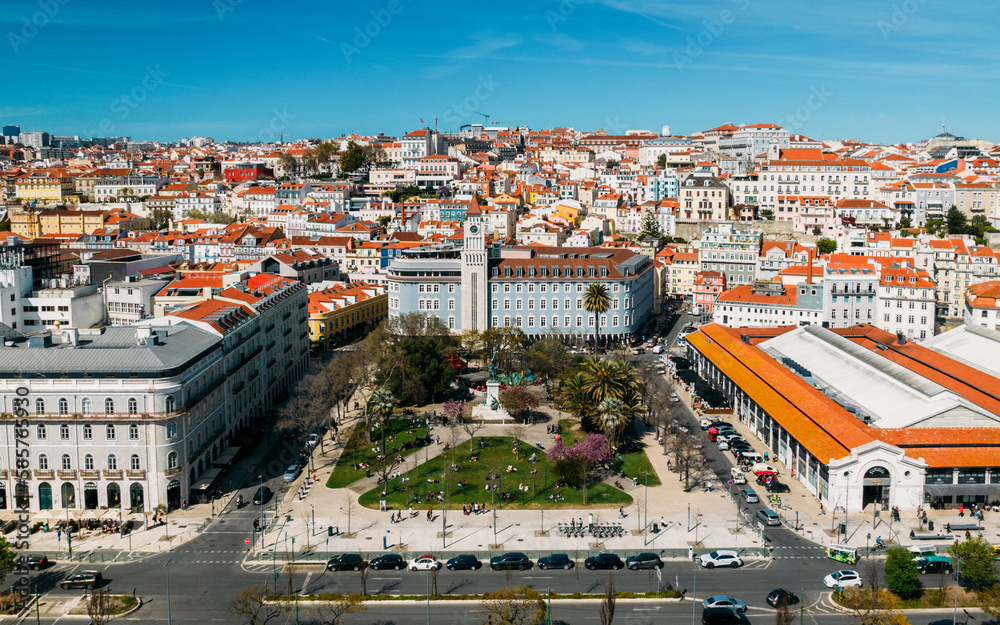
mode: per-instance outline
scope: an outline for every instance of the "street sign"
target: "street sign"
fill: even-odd
[[[727,484],[731,486],[734,485],[734,481],[733,480],[729,480]]]
[[[244,541],[245,544],[249,545],[250,543],[250,539],[248,538],[247,537]]]

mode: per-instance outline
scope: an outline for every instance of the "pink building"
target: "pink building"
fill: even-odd
[[[694,285],[694,297],[693,301],[696,311],[705,314],[713,314],[716,300],[721,293],[726,290],[726,277],[722,272],[706,270],[698,272],[695,276]]]

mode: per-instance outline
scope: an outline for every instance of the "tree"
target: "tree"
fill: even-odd
[[[991,545],[979,538],[971,537],[960,543],[951,546],[949,552],[959,563],[960,581],[963,586],[977,590],[990,588],[997,583],[997,573],[994,567],[993,560],[995,553]]]
[[[599,614],[602,625],[611,625],[614,617],[617,597],[614,580],[614,573],[609,573],[608,579],[606,585],[604,594],[601,601]]]
[[[345,615],[352,614],[362,613],[367,611],[367,607],[363,604],[364,599],[362,595],[353,593],[351,594],[341,594],[337,595],[332,599],[322,602],[316,602],[320,604],[309,612],[315,612],[319,623],[323,625],[340,625]]]
[[[392,221],[392,217],[387,215],[382,215],[384,216],[379,216],[376,220],[378,224],[384,228],[388,227]]]
[[[335,155],[339,152],[339,148],[338,144],[332,141],[323,141],[316,146],[315,151],[315,157],[320,164],[328,166],[334,155]]]
[[[562,395],[559,408],[570,413],[582,422],[588,421],[594,411],[594,402],[587,389],[588,383],[587,379],[582,372],[575,372],[564,384],[562,388]]]
[[[173,218],[173,213],[170,209],[164,208],[157,208],[152,211],[150,216],[151,222],[151,227],[156,230],[160,230],[168,228],[170,223]]]
[[[578,484],[583,490],[585,505],[587,501],[587,489],[592,472],[595,468],[611,461],[612,457],[607,438],[600,434],[588,434],[582,442],[578,441],[571,447],[564,444],[559,440],[547,450],[547,457],[554,465],[554,472],[568,483]]]
[[[589,284],[584,293],[583,304],[584,308],[590,313],[595,315],[595,354],[597,347],[601,315],[605,314],[610,309],[611,301],[607,285],[599,282]]]
[[[830,254],[835,252],[837,248],[837,244],[834,240],[827,238],[820,238],[817,242],[817,252],[820,254]]]
[[[279,429],[305,432],[310,434],[328,423],[330,412],[330,377],[322,374],[311,374],[305,376],[298,382],[290,395],[290,399],[282,408],[277,425]]]
[[[10,544],[5,537],[0,537],[0,579],[4,578],[13,572],[17,564],[18,556],[11,548]]]
[[[685,491],[690,490],[690,480],[692,470],[700,460],[701,453],[697,446],[698,442],[697,438],[678,428],[665,440],[665,445],[674,456],[674,464],[685,484]]]
[[[627,423],[625,412],[625,404],[619,399],[612,397],[607,397],[597,407],[597,421],[598,425],[608,439],[610,445],[614,445],[620,435],[624,430]]]
[[[899,602],[897,597],[891,592],[883,587],[881,582],[880,567],[877,561],[867,560],[859,566],[861,577],[866,589],[850,588],[846,590],[841,603],[851,614],[854,625],[909,625],[908,619],[899,611]]]
[[[653,211],[648,211],[643,218],[641,228],[640,237],[648,237],[656,239],[660,239],[663,236]]]
[[[517,420],[527,423],[528,417],[532,409],[537,408],[539,402],[535,395],[522,386],[515,386],[502,390],[499,396],[499,403],[509,414]]]
[[[379,361],[379,365],[375,377],[377,383],[391,392],[401,406],[422,405],[436,401],[438,397],[449,393],[451,383],[454,379],[454,372],[449,361],[442,355],[442,345],[433,337],[403,339],[390,346]]]
[[[606,166],[607,169],[617,169],[620,165],[619,161],[615,160],[611,160],[607,161]]]
[[[362,168],[366,162],[366,156],[364,148],[353,141],[349,141],[346,149],[340,154],[339,162],[341,171],[350,173]]]
[[[382,146],[378,144],[371,144],[363,148],[364,162],[364,166],[370,169],[385,162],[386,158],[385,152]],[[429,193],[433,194],[433,189],[430,189]]]
[[[969,233],[978,238],[983,238],[986,232],[992,232],[997,230],[990,223],[988,218],[984,215],[978,214],[980,215],[975,215],[969,223],[968,230]]]
[[[289,610],[288,603],[277,599],[266,586],[253,586],[242,591],[229,602],[230,613],[248,625],[264,625],[287,614]]]
[[[527,336],[520,328],[508,326],[490,327],[480,333],[479,342],[484,361],[495,356],[497,358],[496,369],[501,372],[509,372],[521,369],[519,355],[527,345],[528,341]]]
[[[106,593],[103,587],[94,587],[87,602],[87,613],[91,621],[92,625],[103,625],[114,617],[116,598]]]
[[[923,592],[918,569],[910,551],[902,548],[893,548],[888,551],[884,569],[884,575],[887,587],[901,598],[906,599],[919,597]]]
[[[946,226],[948,234],[963,234],[967,233],[967,216],[959,209],[953,205],[946,214]]]
[[[533,343],[524,355],[528,370],[537,378],[546,378],[550,380],[558,381],[561,375],[575,364],[577,358],[571,354],[561,337],[549,336]]]
[[[912,221],[910,217],[905,216],[900,219],[899,225],[900,229],[907,229],[911,228]]]
[[[657,165],[661,168],[665,169],[667,165],[667,155],[665,154],[661,154],[657,159]]]
[[[480,604],[483,615],[482,625],[539,625],[544,621],[546,613],[544,601],[541,594],[531,588],[521,585],[510,587],[504,587],[494,592],[485,594]]]
[[[775,625],[793,625],[795,618],[788,605],[787,599],[782,601],[782,602],[777,609],[775,617]]]
[[[293,172],[297,169],[298,161],[290,154],[286,152],[279,156],[277,163],[287,174]]]
[[[385,455],[385,439],[388,421],[394,410],[395,399],[390,391],[384,388],[379,388],[374,391],[368,400],[366,407],[367,412],[380,421],[380,432],[381,438],[382,454]]]

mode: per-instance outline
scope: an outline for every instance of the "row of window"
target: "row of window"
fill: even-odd
[[[611,300],[611,309],[625,308],[629,308],[629,298],[625,296],[624,300],[615,299]],[[543,299],[538,301],[538,309],[545,310],[549,305],[548,300]],[[514,305],[514,309],[521,310],[524,308],[524,300],[520,299],[516,299]],[[569,297],[564,300],[564,310],[572,310],[572,301]],[[511,310],[511,299],[503,299],[503,310]],[[551,304],[551,310],[559,310],[559,299],[552,299]],[[530,298],[527,302],[527,310],[535,310],[535,300]],[[582,298],[576,298],[576,309],[580,309],[584,308]],[[492,308],[499,311],[499,299],[492,299]],[[453,307],[449,306],[449,310],[453,310]]]
[[[86,397],[81,400],[81,414],[91,414],[93,409],[92,400]],[[58,414],[69,414],[69,401],[65,398],[58,399]],[[127,399],[127,406],[128,414],[138,414],[138,401],[134,398]],[[115,414],[115,400],[112,398],[106,398],[104,404],[105,413],[110,414]],[[46,413],[45,406],[45,400],[41,398],[36,398],[35,403],[35,410],[36,414],[41,415]],[[165,401],[165,407],[167,412],[173,412],[175,409],[175,401],[173,396],[168,396]]]
[[[896,323],[903,323],[903,315],[896,315],[895,317]],[[908,319],[908,323],[912,324],[915,323],[915,315],[909,315],[907,319]],[[921,325],[926,325],[928,317],[922,316],[920,320]],[[890,314],[884,314],[884,322],[890,322]]]
[[[536,320],[535,316],[527,316],[527,326],[523,325],[525,320],[522,316],[511,317],[506,315],[503,319],[503,325],[508,327],[512,326],[534,328]],[[608,327],[610,322],[611,327],[619,327],[619,323],[620,319],[618,315],[610,316],[605,315],[601,317],[601,327]],[[538,327],[544,328],[549,326],[549,318],[541,315],[538,319]],[[560,316],[553,315],[551,318],[551,327],[556,328],[560,327]],[[563,327],[568,328],[574,327],[571,323],[571,316],[565,316],[563,319]],[[575,327],[579,328],[584,327],[584,316],[577,316]],[[499,327],[499,316],[492,316],[492,327]],[[624,326],[629,326],[629,315],[624,315],[622,321]],[[587,316],[587,327],[593,327],[593,316]]]
[[[106,426],[106,440],[117,440],[117,427],[111,423]],[[43,424],[36,425],[36,436],[37,440],[47,440],[47,426]],[[139,440],[139,427],[136,423],[128,425],[129,440]],[[67,423],[59,426],[60,440],[70,440],[70,427]],[[93,440],[93,427],[89,424],[84,424],[82,436],[84,440]],[[171,436],[170,431],[171,422],[168,426],[168,436]]]
[[[40,470],[47,470],[50,468],[47,454],[39,454],[37,458],[37,468]],[[118,470],[118,457],[114,454],[107,455],[106,470]],[[141,471],[141,460],[139,454],[132,454],[130,457],[130,470]],[[63,454],[61,458],[61,469],[68,471],[73,469],[71,456],[68,454]],[[93,454],[86,454],[84,457],[84,465],[83,470],[95,470],[95,462]],[[176,452],[170,452],[174,459],[174,466],[176,466]],[[174,468],[169,466],[169,458],[168,461],[168,468]]]

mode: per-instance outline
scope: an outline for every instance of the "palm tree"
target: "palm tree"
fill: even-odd
[[[594,404],[598,404],[606,398],[612,398],[621,399],[634,381],[631,377],[631,367],[622,368],[618,363],[602,359],[596,356],[589,356],[582,364],[582,374],[585,382],[584,387]]]
[[[581,421],[590,416],[595,405],[587,389],[587,381],[585,376],[581,373],[576,373],[563,384],[562,393],[561,409],[570,413]]]
[[[393,411],[395,399],[390,391],[384,388],[380,388],[373,391],[366,405],[367,411],[370,419],[373,416],[379,419],[381,426],[382,449],[384,454],[385,445],[386,421]],[[369,419],[367,435],[370,437],[371,428]]]
[[[596,282],[590,284],[586,289],[583,300],[583,306],[589,312],[595,315],[595,352],[596,354],[600,322],[600,317],[610,309],[611,305],[611,300],[606,284]]]
[[[597,423],[613,448],[619,437],[630,422],[626,415],[626,406],[622,400],[613,397],[609,397],[598,403],[597,410]]]

